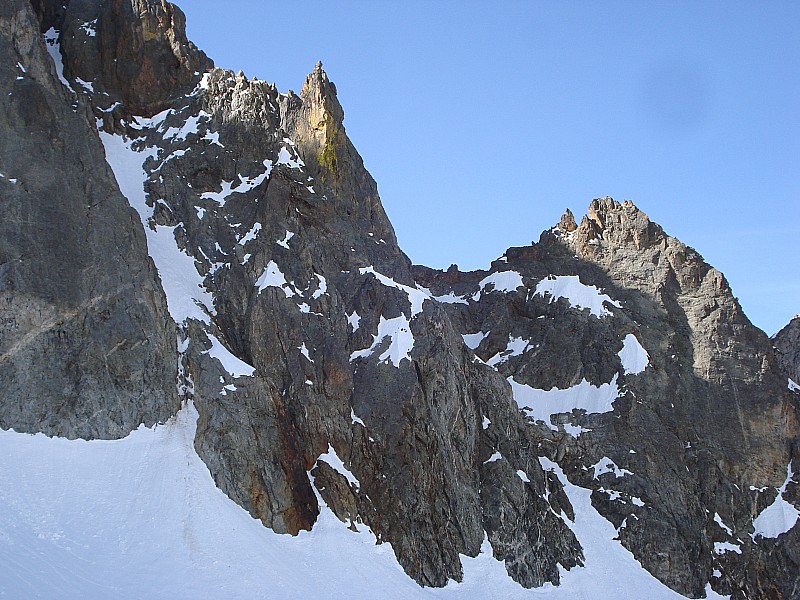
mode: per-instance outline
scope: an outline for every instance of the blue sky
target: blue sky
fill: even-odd
[[[189,37],[221,66],[276,83],[281,91],[300,89],[306,74],[322,59],[345,110],[345,127],[374,177],[403,249],[416,262],[443,269],[456,262],[463,269],[485,268],[509,246],[528,244],[553,225],[568,206],[579,220],[592,198],[606,196],[634,201],[640,209],[726,274],[747,315],[770,335],[800,312],[800,43],[800,2],[419,2],[289,2],[177,0],[187,15]]]

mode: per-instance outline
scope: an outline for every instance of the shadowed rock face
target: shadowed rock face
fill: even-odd
[[[774,345],[778,352],[780,363],[784,370],[796,384],[800,383],[800,316],[796,316],[782,329],[777,333],[773,339]]]
[[[466,273],[412,266],[398,245],[371,178],[345,132],[343,109],[321,64],[309,75],[299,95],[278,93],[274,86],[217,68],[185,38],[183,14],[168,2],[132,0],[13,1],[0,9],[4,78],[3,135],[0,147],[0,201],[11,218],[0,221],[0,274],[9,311],[0,340],[0,385],[14,392],[0,397],[0,425],[34,431],[91,437],[122,436],[137,425],[166,419],[181,398],[193,400],[200,414],[195,445],[221,490],[276,532],[294,533],[314,526],[321,498],[351,528],[363,523],[393,547],[406,572],[425,586],[462,578],[459,554],[476,556],[485,535],[513,578],[528,587],[559,582],[558,564],[569,570],[584,560],[579,543],[561,517],[573,513],[559,480],[540,466],[540,456],[558,462],[573,483],[593,490],[592,504],[619,529],[620,539],[653,575],[687,596],[702,597],[706,583],[737,598],[793,598],[798,593],[798,529],[775,538],[753,537],[753,518],[772,502],[791,462],[799,470],[797,394],[789,391],[771,342],[744,317],[723,276],[631,204],[595,199],[578,225],[570,211],[533,246],[510,249],[486,271]],[[102,154],[95,119],[107,143],[118,142],[141,164],[147,228],[191,259],[189,269],[212,298],[196,317],[178,323],[177,341],[137,214],[128,207]],[[611,407],[574,406],[550,415],[528,409],[514,390],[576,387],[616,390]],[[72,92],[57,80],[39,33],[55,28]],[[357,484],[320,457],[336,453]],[[779,347],[785,363],[797,339],[781,333]],[[797,502],[798,485],[790,481],[783,498]],[[736,544],[741,552],[716,553],[716,543]],[[21,57],[27,71],[17,80],[14,65]]]
[[[3,308],[0,323],[0,426],[72,437],[122,437],[141,423],[152,424],[170,416],[178,406],[175,384],[176,358],[174,327],[167,316],[163,295],[147,253],[142,227],[125,198],[120,194],[92,124],[88,107],[58,80],[29,2],[5,1],[0,12],[0,93],[0,173],[0,294]]]
[[[181,227],[181,241],[198,262],[215,297],[216,315],[207,329],[194,322],[187,330],[190,345],[185,357],[201,417],[197,445],[221,488],[275,530],[292,533],[312,527],[318,508],[308,473],[314,478],[316,490],[343,520],[367,523],[381,540],[391,542],[406,570],[421,583],[437,586],[461,577],[460,553],[476,555],[487,531],[503,558],[508,558],[521,582],[532,586],[559,579],[556,565],[575,566],[582,556],[573,535],[542,498],[547,483],[504,379],[474,360],[440,306],[414,287],[409,261],[399,249],[372,182],[344,132],[334,89],[319,65],[298,96],[280,95],[271,85],[218,69],[208,74],[203,87],[158,128],[136,134],[163,151],[147,167],[153,174],[146,187],[159,207],[153,219],[166,226]],[[254,377],[234,379],[204,353],[208,333],[224,341],[232,352],[255,367]],[[331,446],[361,483],[358,490],[316,460]],[[164,132],[201,113],[209,115],[196,134],[183,141],[165,137]],[[211,200],[230,181],[257,180],[268,164],[271,171],[257,188]],[[332,142],[304,120],[314,114],[314,123],[334,123],[340,140]],[[336,145],[336,170],[319,162],[328,142]],[[507,462],[483,464],[502,444]],[[484,415],[504,429],[482,428]],[[527,468],[530,483],[524,485],[516,471]],[[217,133],[220,145],[197,140]],[[552,506],[568,502],[554,493]],[[501,514],[492,507],[507,506]]]

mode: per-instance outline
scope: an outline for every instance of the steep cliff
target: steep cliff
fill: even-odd
[[[169,322],[160,285],[149,257],[141,224],[120,192],[105,158],[88,102],[69,88],[49,54],[59,50],[51,29],[47,45],[28,1],[5,1],[0,11],[0,130],[0,211],[0,290],[3,308],[0,332],[0,426],[70,437],[122,437],[141,423],[152,424],[165,419],[177,410],[175,326]]]
[[[596,199],[579,225],[570,212],[535,245],[510,249],[486,271],[465,273],[414,267],[400,249],[371,177],[345,131],[343,109],[321,63],[309,75],[299,95],[214,66],[185,36],[182,12],[163,0],[75,0],[64,2],[14,0],[0,11],[3,60],[3,137],[0,141],[0,198],[6,218],[0,224],[0,262],[7,305],[0,342],[0,426],[66,436],[121,437],[138,425],[164,421],[186,400],[200,412],[194,445],[221,490],[274,531],[293,534],[314,527],[322,502],[354,530],[367,526],[379,541],[389,542],[405,571],[422,585],[439,586],[462,577],[461,555],[477,556],[485,539],[516,581],[527,588],[556,583],[586,558],[572,527],[574,513],[565,488],[590,488],[592,505],[615,526],[620,540],[654,576],[685,596],[702,597],[709,588],[738,597],[798,597],[798,529],[788,522],[798,498],[798,402],[769,339],[748,322],[721,274],[630,204]],[[776,501],[792,507],[782,522],[769,517]]]
[[[795,316],[790,322],[776,334],[773,340],[778,353],[781,365],[795,384],[800,384],[800,316]]]

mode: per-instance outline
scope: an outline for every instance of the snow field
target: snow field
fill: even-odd
[[[464,580],[439,589],[421,588],[403,573],[389,544],[376,545],[375,537],[361,524],[359,533],[351,532],[324,505],[314,528],[295,537],[273,533],[216,488],[208,469],[193,449],[198,414],[190,402],[166,424],[149,429],[142,426],[120,441],[84,441],[0,431],[0,578],[0,596],[11,598],[86,599],[129,598],[180,599],[320,598],[375,599],[457,598],[466,600],[491,598],[564,600],[609,598],[665,600],[683,598],[651,577],[615,539],[617,531],[591,507],[590,491],[571,485],[556,464],[541,458],[542,465],[560,476],[577,516],[570,526],[584,547],[586,566],[562,573],[562,585],[525,590],[508,577],[503,564],[495,560],[487,540],[476,558],[462,557]],[[356,485],[361,485],[330,448],[320,457]]]

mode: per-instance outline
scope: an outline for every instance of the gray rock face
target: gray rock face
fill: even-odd
[[[532,425],[532,439],[550,439],[542,448],[563,467],[572,482],[593,489],[592,504],[620,530],[620,539],[651,573],[684,595],[701,598],[706,582],[722,593],[743,597],[794,597],[797,584],[797,532],[793,529],[776,540],[753,537],[753,518],[773,501],[790,463],[797,464],[797,395],[789,392],[768,338],[747,321],[722,275],[689,248],[667,235],[631,203],[619,204],[608,198],[592,201],[587,214],[576,228],[570,214],[531,247],[510,249],[488,272],[464,273],[415,268],[415,278],[436,295],[462,298],[464,302],[445,305],[464,334],[481,333],[476,355],[516,382],[540,389],[567,388],[587,382],[596,386],[614,384],[621,390],[610,412],[577,409]],[[625,367],[625,342],[631,334],[647,353],[646,369]],[[510,271],[520,275],[519,286],[503,293],[484,283]],[[596,465],[609,458],[616,467],[603,475]],[[735,543],[739,552],[718,552],[721,543]],[[607,300],[592,308],[591,298],[600,299],[601,289]]]
[[[525,437],[526,429],[503,379],[473,359],[441,308],[413,286],[408,259],[400,252],[372,180],[345,134],[336,92],[320,65],[310,75],[299,96],[278,94],[273,86],[222,70],[210,70],[187,95],[174,81],[144,92],[141,81],[130,89],[120,84],[117,64],[138,42],[125,38],[112,48],[109,25],[147,19],[152,4],[113,5],[110,17],[91,2],[73,2],[61,10],[43,10],[63,43],[64,75],[75,91],[66,90],[64,108],[89,106],[107,134],[127,137],[127,158],[142,161],[142,190],[149,196],[144,225],[174,247],[171,261],[188,254],[213,300],[195,317],[180,322],[179,392],[200,411],[196,446],[221,488],[273,530],[291,533],[311,528],[319,511],[317,494],[345,521],[367,523],[381,540],[391,541],[408,573],[425,585],[442,585],[461,576],[460,553],[476,555],[486,534],[519,582],[530,586],[559,581],[557,564],[569,568],[581,562],[581,552],[573,534],[556,514],[572,511],[556,480],[546,477]],[[152,44],[141,46],[144,65],[161,65],[164,43],[176,25],[157,31],[145,23],[140,30],[154,32]],[[361,482],[356,489],[319,456],[334,451]],[[83,108],[82,130],[73,134],[98,150],[97,135],[86,129],[87,113]],[[169,108],[151,121],[136,120],[131,114],[150,115],[158,108]],[[96,242],[98,254],[108,253],[113,235],[105,231],[106,245]],[[175,357],[154,357],[174,375]],[[157,298],[162,326],[170,323],[159,292]],[[53,433],[63,432],[64,418],[54,413]],[[101,335],[82,331],[76,338],[91,343]],[[130,194],[130,168],[118,167]],[[99,156],[86,161],[110,174]],[[58,248],[70,257],[78,251],[66,242]],[[101,392],[118,392],[119,383],[111,380]],[[163,393],[174,411],[176,391]],[[504,460],[485,462],[502,447]],[[56,160],[67,171],[73,164],[62,156]],[[60,402],[61,394],[50,390],[44,397]],[[48,363],[32,363],[31,372],[39,373]],[[484,416],[504,429],[482,426]],[[92,254],[86,262],[94,267],[103,261]],[[109,177],[109,196],[120,198]],[[178,66],[186,73],[193,68],[190,60]],[[111,274],[121,277],[126,273],[115,264]],[[153,267],[141,256],[135,264]],[[139,419],[151,423],[155,411]],[[79,34],[94,26],[95,36]],[[101,427],[89,416],[87,427]],[[112,332],[128,334],[121,324]],[[517,476],[524,468],[528,482]]]
[[[800,384],[800,316],[796,316],[782,329],[777,333],[773,339],[774,345],[778,352],[780,363],[784,370],[796,384]]]
[[[773,345],[743,314],[723,276],[631,204],[596,199],[579,225],[571,212],[530,247],[511,248],[486,271],[466,273],[412,266],[398,245],[371,178],[346,134],[342,106],[321,64],[309,75],[299,95],[217,68],[185,38],[182,12],[161,0],[33,2],[14,0],[0,8],[2,95],[0,153],[0,273],[5,303],[0,341],[0,426],[72,436],[122,436],[139,424],[163,420],[178,407],[178,398],[194,401],[200,415],[195,446],[222,490],[272,530],[291,534],[313,527],[322,501],[353,529],[365,525],[393,548],[406,572],[423,585],[440,586],[462,575],[459,554],[476,556],[485,537],[514,580],[527,587],[559,582],[559,569],[583,564],[583,549],[563,518],[574,514],[560,481],[541,462],[557,461],[572,483],[592,490],[592,503],[619,531],[620,540],[651,573],[682,594],[702,598],[706,585],[737,598],[797,598],[800,528],[772,538],[757,535],[752,522],[775,498],[790,464],[798,467],[798,394],[789,391],[779,360],[796,365],[796,336],[781,333]],[[59,82],[38,33],[57,29],[70,90]],[[102,154],[95,118],[127,194],[140,184],[147,206],[128,207]],[[179,303],[178,343],[139,219],[155,243],[149,248],[164,275],[170,309]],[[122,148],[133,167],[124,172],[111,154]],[[790,480],[783,498],[797,504],[800,485]]]
[[[5,1],[0,9],[0,130],[0,285],[3,309],[0,321],[0,426],[30,432],[38,431],[70,437],[120,437],[141,423],[151,424],[168,418],[177,408],[175,334],[167,315],[162,292],[147,254],[142,226],[117,187],[84,102],[60,82],[39,31],[39,25],[28,1]]]

